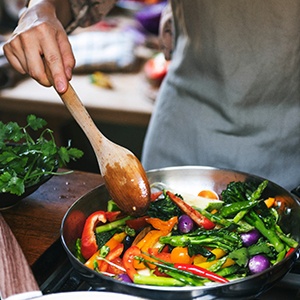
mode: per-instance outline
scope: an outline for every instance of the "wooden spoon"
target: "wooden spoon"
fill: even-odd
[[[86,135],[90,142],[97,158],[101,174],[104,178],[105,184],[111,196],[121,210],[131,215],[142,215],[147,209],[150,202],[150,189],[146,174],[140,162],[132,152],[108,140],[98,129],[87,111],[71,85],[69,84],[67,91],[63,94],[59,94],[63,102]]]

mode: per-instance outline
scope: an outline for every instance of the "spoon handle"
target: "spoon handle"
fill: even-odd
[[[93,148],[99,165],[100,170],[101,172],[102,159],[102,155],[99,154],[103,151],[104,146],[107,146],[108,142],[107,138],[103,135],[97,127],[74,89],[69,82],[67,89],[64,93],[58,93],[61,99],[77,123],[81,128],[87,137]],[[51,72],[46,62],[44,61],[45,70],[47,75],[48,79],[53,86],[54,84]]]
[[[69,82],[68,87],[65,93],[59,95],[62,100],[69,111],[75,120],[84,132],[91,144],[93,148],[99,163],[103,157],[99,154],[104,150],[103,148],[108,144],[104,142],[108,141],[104,135],[100,131],[97,127],[83,104],[75,91]]]

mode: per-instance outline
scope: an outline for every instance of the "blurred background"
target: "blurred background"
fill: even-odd
[[[26,3],[26,0],[1,0],[0,3],[0,26],[1,34],[4,34],[9,32],[16,26],[20,11],[22,10]]]
[[[100,22],[88,28],[79,28],[69,36],[76,60],[76,66],[74,73],[73,85],[98,127],[110,140],[127,148],[140,158],[145,135],[155,99],[160,85],[166,74],[168,65],[159,49],[158,38],[158,30],[161,13],[166,5],[166,1],[156,0],[120,0],[112,11]],[[0,120],[4,122],[16,121],[20,124],[24,123],[28,114],[34,114],[44,118],[48,123],[48,127],[54,130],[58,145],[67,145],[70,140],[72,145],[84,151],[84,157],[75,163],[68,165],[73,169],[94,172],[99,172],[97,162],[90,144],[79,127],[73,120],[69,113],[64,111],[63,105],[58,96],[54,91],[38,85],[33,79],[18,73],[11,68],[3,54],[1,46],[0,57]],[[0,37],[1,43],[5,42],[17,24],[18,18],[25,6],[26,0],[0,0]]]

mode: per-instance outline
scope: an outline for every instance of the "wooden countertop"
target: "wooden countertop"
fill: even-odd
[[[74,88],[94,120],[99,121],[119,124],[147,126],[153,109],[153,101],[148,97],[149,91],[149,87],[142,72],[136,73],[116,73],[109,75],[113,88],[112,90],[99,87],[92,84],[91,83],[88,75],[75,75],[71,82]],[[54,118],[58,121],[69,120],[72,118],[59,97],[53,88],[47,88],[40,85],[32,79],[28,78],[18,84],[16,87],[4,89],[0,91],[0,110],[3,114],[4,112],[13,113],[20,113],[20,111],[25,114],[34,113],[32,114],[46,115]]]
[[[56,241],[60,238],[60,227],[63,217],[70,206],[78,199],[89,191],[104,183],[102,177],[98,174],[75,171],[68,175],[54,176],[46,183],[39,188],[36,192],[24,199],[16,206],[7,210],[1,211],[1,213],[14,234],[22,249],[29,264],[32,266],[37,259]]]

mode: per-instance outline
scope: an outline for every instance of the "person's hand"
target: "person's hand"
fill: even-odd
[[[44,64],[47,64],[51,74],[51,81],[59,93],[66,92],[68,81],[71,79],[75,61],[69,40],[61,22],[57,19],[54,6],[46,2],[30,7],[21,17],[19,23],[12,36],[7,43],[3,46],[4,53],[11,65],[18,71],[23,74],[27,73],[41,84],[45,86],[52,86],[46,74]]]
[[[168,3],[164,10],[162,12],[160,21],[159,32],[159,39],[160,47],[162,51],[164,54],[166,60],[170,60],[172,55],[173,47],[173,18],[172,11],[170,3]]]

